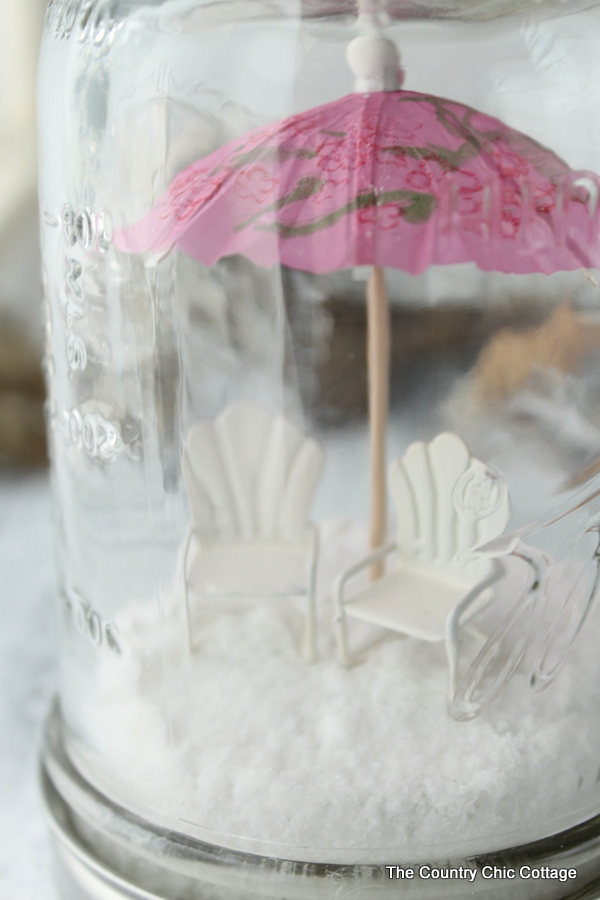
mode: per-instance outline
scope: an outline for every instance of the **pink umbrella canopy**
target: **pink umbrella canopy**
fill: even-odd
[[[241,254],[264,268],[279,264],[317,274],[359,266],[374,267],[367,287],[369,403],[371,446],[370,547],[380,547],[386,534],[386,440],[390,346],[388,303],[383,268],[390,267],[416,275],[430,266],[473,262],[482,270],[525,274],[600,267],[599,178],[592,172],[574,171],[551,151],[500,121],[454,101],[399,89],[398,53],[393,43],[376,31],[351,41],[347,58],[357,78],[355,93],[249,133],[181,171],[145,218],[114,235],[117,248],[129,253],[166,251],[174,245],[208,266],[227,256]],[[381,562],[372,567],[371,578],[381,576]]]
[[[496,119],[454,101],[408,91],[400,90],[353,94],[254,131],[230,143],[181,172],[145,218],[115,235],[117,247],[127,252],[162,251],[175,244],[206,265],[239,253],[265,268],[277,263],[309,272],[322,273],[363,265],[396,268],[415,275],[434,265],[474,262],[481,270],[520,274],[600,267],[600,229],[596,210],[600,180],[593,172],[571,170],[556,154]]]

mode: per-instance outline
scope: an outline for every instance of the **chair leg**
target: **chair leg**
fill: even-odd
[[[302,655],[306,663],[310,664],[315,662],[317,658],[317,639],[316,607],[314,591],[311,590],[308,596],[308,608],[303,641]]]
[[[445,644],[446,654],[449,667],[449,678],[447,698],[447,703],[448,713],[452,715],[451,711],[458,685],[458,643],[455,635],[449,635],[447,632]]]
[[[347,619],[342,598],[339,594],[338,589],[334,591],[336,611],[334,622],[338,653],[338,661],[341,666],[345,668],[351,668],[347,622]]]
[[[346,614],[342,610],[341,614],[336,615],[334,623],[337,641],[338,655],[338,663],[344,668],[350,668],[352,663],[350,657]]]
[[[193,533],[190,529],[186,543],[184,552],[182,569],[184,601],[188,647],[190,654],[194,652],[189,601],[189,592],[187,567],[188,555]]]
[[[334,585],[333,594],[335,611],[334,626],[336,637],[338,653],[338,661],[341,666],[345,668],[351,668],[346,612],[344,606],[343,589],[344,583],[342,577],[338,577]]]
[[[192,634],[191,619],[189,605],[189,598],[187,578],[184,572],[184,587],[185,609],[186,624],[188,640],[188,648],[191,655],[194,651],[193,639]]]

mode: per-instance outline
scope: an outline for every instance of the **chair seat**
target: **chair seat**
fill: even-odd
[[[404,565],[397,570],[385,576],[356,595],[343,605],[347,615],[430,642],[437,642],[445,639],[446,620],[449,613],[474,585],[464,580],[452,578],[428,569]]]
[[[303,543],[282,544],[257,542],[239,543],[216,544],[199,546],[195,554],[191,554],[188,575],[190,593],[206,595],[291,595],[306,594],[308,585],[307,567],[308,547]]]

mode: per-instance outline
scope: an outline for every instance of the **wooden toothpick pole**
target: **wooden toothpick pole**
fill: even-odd
[[[367,347],[368,357],[369,409],[371,444],[371,485],[370,548],[375,549],[384,543],[386,535],[386,438],[388,406],[390,355],[390,333],[388,300],[383,270],[374,266],[367,287],[368,329]],[[384,36],[378,18],[379,0],[358,0],[359,16],[357,22],[363,32],[351,41],[346,52],[348,63],[355,77],[355,93],[367,93],[399,90],[404,78],[400,65],[400,57],[395,44]],[[383,562],[373,564],[370,570],[371,581],[377,580],[383,573]],[[354,240],[360,240],[358,230]]]
[[[390,338],[389,307],[384,274],[382,268],[374,267],[367,285],[367,313],[368,325],[367,348],[369,392],[370,446],[371,450],[370,547],[373,550],[385,543],[387,519],[386,486],[386,444],[390,367]],[[371,581],[377,580],[383,573],[383,562],[379,561],[370,568]]]

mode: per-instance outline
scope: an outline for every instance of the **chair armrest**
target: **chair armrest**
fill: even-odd
[[[394,542],[379,548],[340,574],[335,580],[333,589],[336,606],[339,610],[346,601],[344,597],[345,588],[348,582],[359,573],[398,549],[398,545]]]
[[[458,630],[466,617],[468,618],[469,607],[473,605],[478,596],[487,588],[492,586],[503,573],[498,559],[490,559],[492,568],[490,574],[476,584],[454,608],[448,616],[447,625],[447,639],[458,638]],[[545,576],[546,567],[550,562],[546,554],[536,548],[521,544],[509,553],[500,557],[505,559],[511,556],[519,558],[528,564],[533,569],[533,581],[528,589],[528,593],[538,593]]]
[[[511,555],[515,556],[523,560],[530,565],[534,572],[534,581],[530,587],[530,591],[539,591],[545,580],[547,570],[551,563],[549,556],[544,552],[535,547],[524,544],[519,544],[517,549],[515,549]]]
[[[448,615],[446,622],[446,642],[451,674],[451,681],[457,665],[459,634],[460,627],[468,616],[469,611],[483,591],[492,586],[502,576],[502,568],[497,560],[492,560],[492,565],[490,573],[473,587],[456,605]]]
[[[493,632],[459,683],[459,629],[470,606],[481,592],[495,583],[503,572],[498,560],[492,560],[493,568],[490,575],[477,584],[449,615],[446,624],[446,648],[450,671],[448,705],[451,716],[458,720],[467,720],[477,715],[496,698],[508,682],[526,652],[530,636],[534,631],[539,605],[539,597],[544,593],[548,556],[534,547],[521,544],[506,556],[518,557],[529,565],[533,574],[531,583],[522,593],[508,611],[507,619]],[[497,663],[501,655],[500,651],[516,625],[520,628],[519,638],[507,655],[506,661],[498,667]],[[471,699],[477,688],[480,694],[476,700]]]

